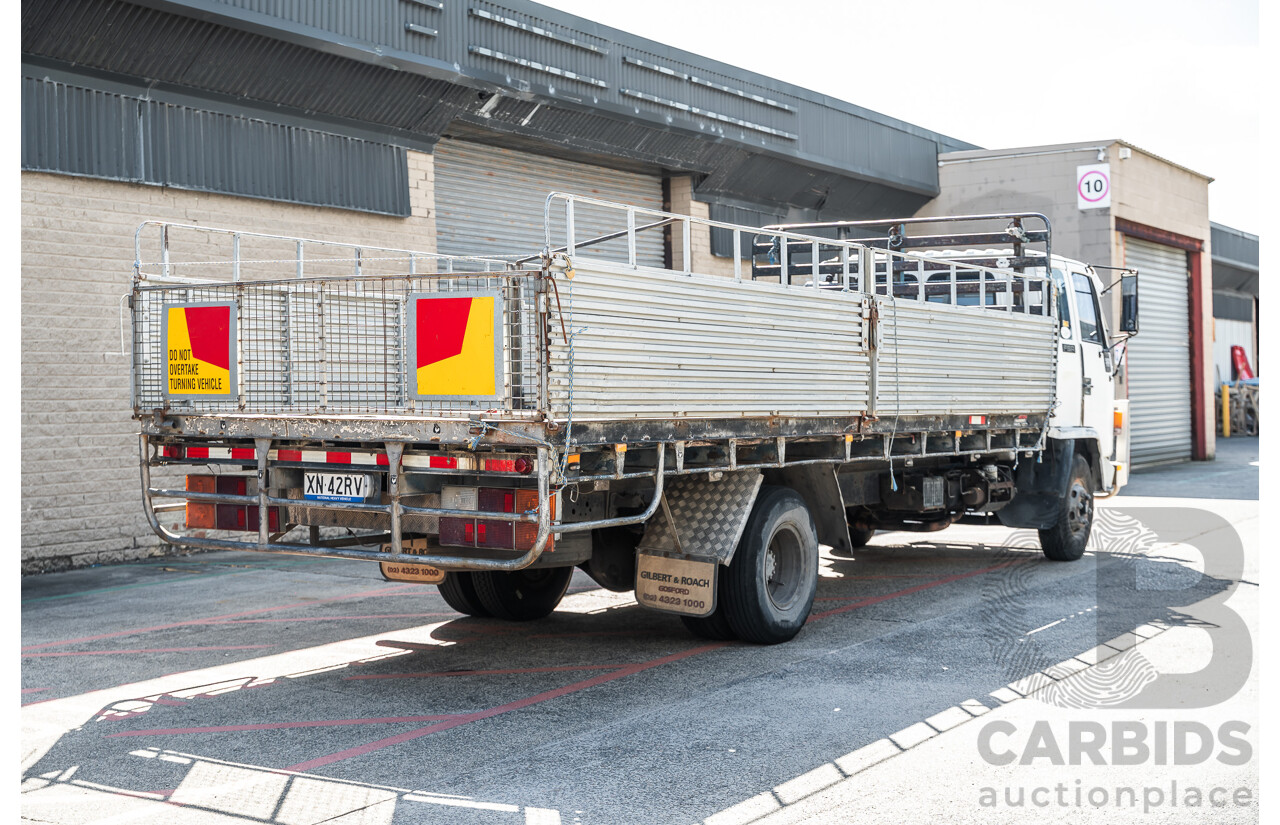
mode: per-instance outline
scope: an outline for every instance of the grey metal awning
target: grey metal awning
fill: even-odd
[[[1249,294],[1256,298],[1259,294],[1259,241],[1258,236],[1216,223],[1211,223],[1211,257],[1213,273],[1213,286],[1215,290],[1228,290]]]
[[[161,92],[202,95],[269,114],[273,112],[382,134],[389,141],[427,150],[448,130],[464,136],[627,168],[638,165],[703,175],[698,191],[703,198],[780,203],[837,213],[863,214],[888,205],[907,214],[938,192],[936,154],[972,145],[772,78],[714,61],[524,0],[509,0],[502,7],[478,0],[410,0],[361,4],[358,15],[342,0],[279,3],[274,0],[46,0],[22,5],[23,60],[142,84]]]

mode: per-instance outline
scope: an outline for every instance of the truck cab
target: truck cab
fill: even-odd
[[[1099,494],[1113,495],[1127,482],[1129,469],[1129,431],[1128,400],[1123,397],[1124,344],[1128,335],[1136,333],[1136,275],[1126,269],[1117,283],[1132,300],[1124,302],[1119,332],[1111,333],[1104,299],[1113,286],[1104,282],[1094,267],[1070,259],[1054,257],[1051,276],[1058,292],[1057,311],[1060,326],[1057,378],[1057,403],[1051,418],[1049,437],[1079,441],[1089,449],[1088,460],[1095,474],[1094,485]]]

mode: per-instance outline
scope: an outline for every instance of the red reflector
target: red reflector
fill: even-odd
[[[526,474],[532,470],[532,464],[527,458],[517,458],[514,462],[514,470],[519,473]]]
[[[203,458],[207,459],[209,456],[209,452],[208,448],[188,447],[190,448],[186,448],[186,454],[188,458]]]
[[[970,415],[969,418],[969,425],[986,425],[986,416],[982,415]]]
[[[277,459],[280,461],[291,461],[298,462],[302,461],[302,455],[301,451],[293,450],[282,450],[277,451]]]
[[[516,461],[511,459],[485,459],[484,464],[485,470],[496,472],[517,472]]]
[[[351,463],[351,452],[327,452],[327,463],[347,464]]]
[[[256,460],[256,452],[254,448],[231,448],[231,458],[239,460],[245,459],[250,460]]]
[[[184,449],[180,446],[164,446],[163,448],[162,455],[167,458],[180,459],[184,458]]]
[[[439,540],[441,545],[450,546],[456,546],[464,544],[464,532],[470,534],[472,521],[458,518],[442,517],[440,521],[440,527]]]
[[[469,542],[474,542],[474,522],[469,521],[464,523],[464,541]]]
[[[216,481],[216,491],[221,494],[242,495],[247,495],[247,477],[243,476],[230,476],[224,475],[215,477]]]
[[[258,506],[248,506],[217,504],[216,509],[216,529],[222,530],[237,531],[258,532],[260,522]],[[271,506],[268,510],[268,531],[278,533],[280,521],[279,509]]]
[[[242,506],[236,505],[219,504],[216,506],[217,512],[217,529],[221,530],[242,531],[247,529],[246,509]]]
[[[501,549],[513,549],[513,529],[511,523],[499,521],[481,521],[477,525],[478,537],[477,546]]]
[[[458,465],[458,459],[454,457],[444,456],[431,456],[428,463],[429,467],[436,468],[453,469],[457,469]]]

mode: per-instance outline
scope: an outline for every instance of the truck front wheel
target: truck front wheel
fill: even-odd
[[[573,574],[574,567],[558,567],[519,570],[512,572],[485,571],[473,574],[475,590],[481,605],[497,618],[514,621],[527,621],[542,618],[550,614],[564,597]]]
[[[774,644],[790,640],[800,631],[808,617],[816,594],[818,562],[818,542],[814,523],[802,497],[786,487],[764,486],[760,491],[731,563],[721,574],[724,578],[720,606],[731,629],[741,640],[761,644]]]
[[[1055,524],[1049,528],[1039,530],[1040,543],[1045,557],[1055,561],[1075,561],[1083,556],[1089,539],[1094,513],[1092,476],[1087,462],[1081,455],[1074,455],[1071,474],[1067,489],[1059,507]]]

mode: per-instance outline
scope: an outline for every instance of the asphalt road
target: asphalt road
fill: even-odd
[[[1181,630],[1205,625],[1198,613],[1224,598],[1257,638],[1257,442],[1239,439],[1220,443],[1218,463],[1168,468],[1136,476],[1128,494],[1105,502],[1092,552],[1075,564],[1047,562],[1029,532],[961,525],[938,534],[883,534],[850,559],[824,553],[815,614],[795,641],[775,647],[709,643],[690,637],[676,618],[641,609],[628,594],[608,594],[579,571],[561,608],[549,619],[521,625],[458,616],[430,586],[387,583],[365,563],[237,553],[212,553],[30,577],[22,585],[23,818],[32,822],[73,823],[664,823],[989,821],[976,793],[987,782],[1017,783],[1038,769],[996,768],[979,757],[973,738],[989,718],[1100,718],[1111,710],[1070,710],[1036,692],[1033,676],[1064,695],[1139,649],[1187,660]],[[1197,558],[1134,540],[1129,510],[1140,505],[1158,523],[1163,513],[1217,513],[1243,541],[1245,565],[1225,572]],[[1180,821],[1187,813],[1085,807],[1004,809],[995,822],[1101,817],[1098,821]],[[1256,669],[1244,664],[1245,683],[1217,704],[1256,726]],[[1234,768],[1215,763],[1213,781],[1257,790],[1256,758]],[[1195,821],[1256,822],[1257,807],[1233,805],[1198,812]],[[1173,547],[1194,545],[1211,516],[1193,517]],[[1163,776],[1173,769],[1147,765],[1143,776]]]

